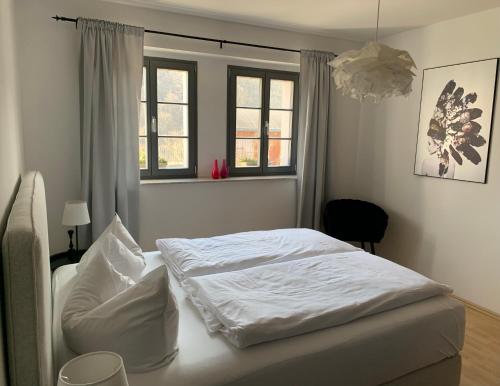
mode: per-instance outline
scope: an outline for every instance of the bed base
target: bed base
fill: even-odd
[[[459,354],[453,357],[445,359],[439,362],[414,371],[387,383],[378,386],[460,386],[461,358]],[[262,372],[257,375],[253,374],[248,377],[244,378],[225,384],[224,386],[305,386],[321,386],[325,385],[332,386],[360,386],[358,385],[341,385],[335,382],[335,378],[331,374],[327,375],[328,371],[322,374],[311,372],[295,374],[293,382],[285,372],[284,377],[266,376]],[[270,383],[262,382],[262,379],[269,379]],[[139,386],[132,383],[131,386]],[[316,373],[316,377],[311,375]],[[158,386],[164,385],[154,385]]]
[[[412,372],[404,376],[383,385],[384,386],[423,386],[421,385],[430,386],[459,386],[460,382],[461,366],[461,355],[456,355],[456,356],[443,360],[437,363]]]

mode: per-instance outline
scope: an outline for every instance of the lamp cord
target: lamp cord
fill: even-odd
[[[378,0],[377,17],[376,32],[375,41],[378,42],[379,25],[380,11],[380,6],[381,0]]]

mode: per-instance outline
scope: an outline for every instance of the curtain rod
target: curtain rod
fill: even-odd
[[[281,51],[300,53],[300,50],[271,46],[256,44],[246,43],[228,40],[219,39],[190,35],[167,32],[145,29],[144,32],[146,33],[162,35],[170,36],[189,39],[220,43],[219,44],[220,48],[222,48],[224,43],[225,44],[244,46],[250,47],[267,49]],[[61,21],[77,23],[78,19],[74,18],[70,18],[56,15],[56,16],[51,17],[57,21]]]

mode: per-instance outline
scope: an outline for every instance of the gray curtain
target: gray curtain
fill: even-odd
[[[334,82],[331,76],[331,68],[327,63],[334,59],[334,54],[327,52],[310,51],[302,50],[300,61],[300,93],[299,116],[298,165],[297,173],[298,178],[297,227],[320,229],[325,187],[326,163],[328,136],[328,132],[331,120]]]
[[[138,220],[138,196],[140,177],[138,158],[138,124],[139,104],[142,76],[144,29],[105,21],[78,18],[77,26],[80,36],[80,84],[82,195],[88,203],[91,220],[88,236],[94,241],[110,222],[116,211],[133,236],[137,236]]]

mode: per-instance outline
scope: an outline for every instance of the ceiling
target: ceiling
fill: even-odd
[[[118,2],[223,20],[262,26],[362,41],[373,39],[375,29],[377,6],[377,0],[109,0]],[[492,8],[500,7],[500,0],[381,0],[380,35],[384,36],[423,26]]]

